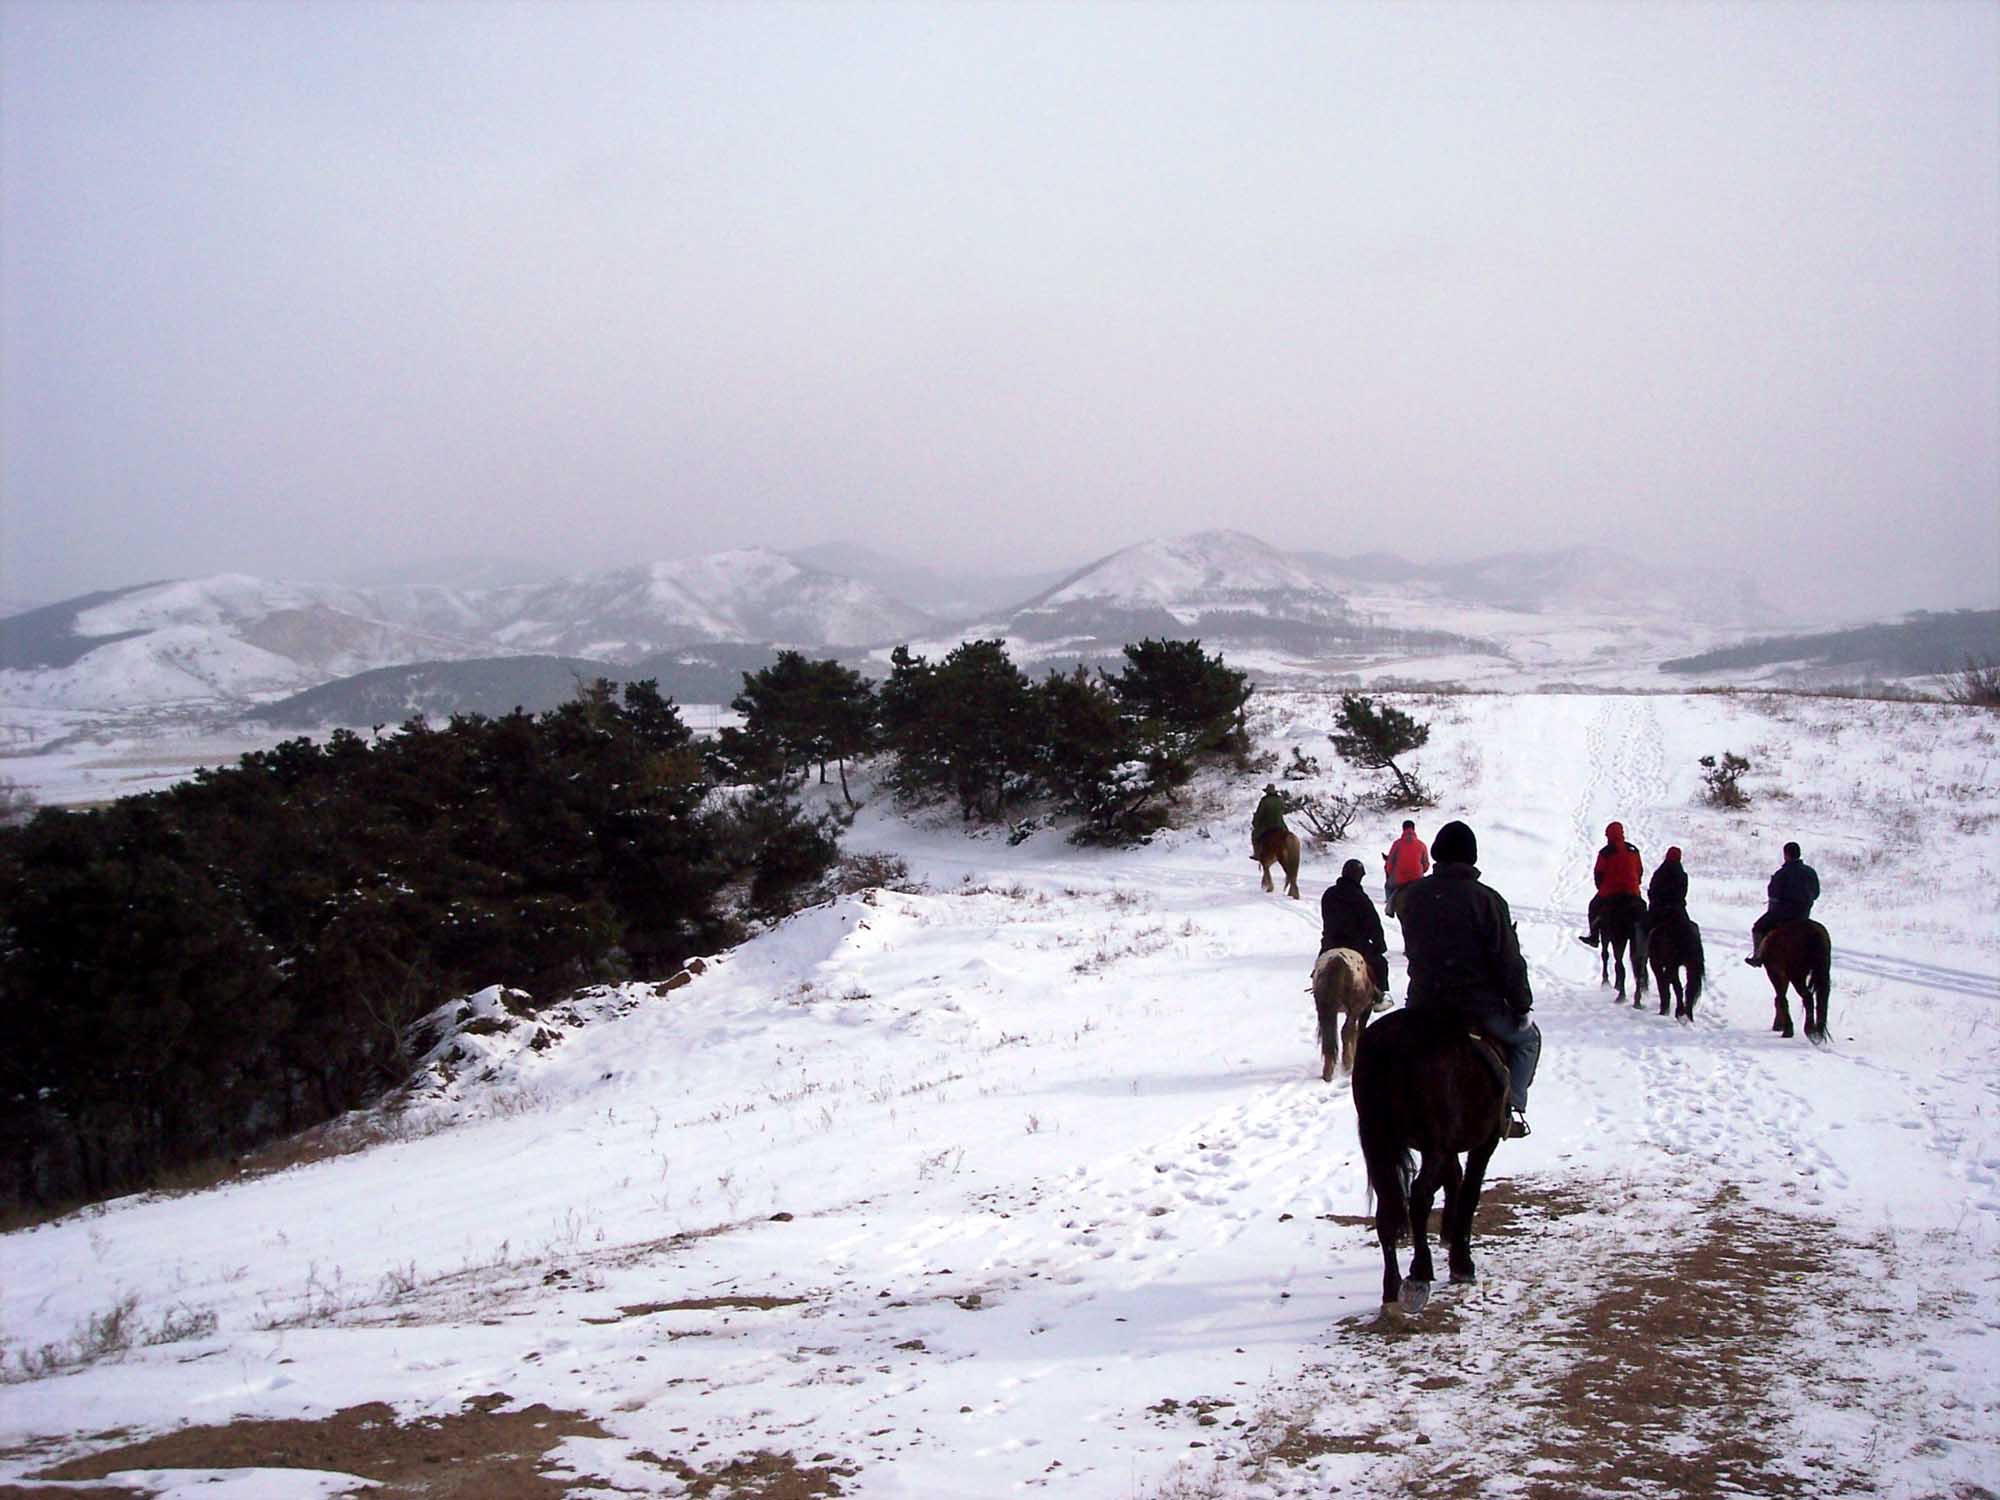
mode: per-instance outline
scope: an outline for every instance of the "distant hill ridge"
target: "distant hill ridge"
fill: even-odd
[[[1688,674],[1797,663],[1829,668],[1871,669],[1879,675],[1894,676],[1945,673],[1964,667],[1969,661],[2000,662],[2000,610],[1963,610],[1946,613],[1922,613],[1903,621],[1811,634],[1760,638],[1742,644],[1663,662],[1662,671]]]
[[[680,704],[727,704],[742,688],[743,674],[760,671],[776,660],[774,647],[720,644],[650,657],[631,665],[561,656],[524,656],[424,662],[380,668],[319,686],[255,709],[245,718],[279,727],[395,725],[415,716],[435,720],[461,713],[497,717],[519,710],[536,715],[574,698],[579,687],[601,678],[617,683],[653,679],[663,694]]]
[[[56,604],[37,607],[0,621],[0,670],[25,672],[66,668],[99,647],[144,633],[142,628],[93,634],[79,627],[79,618],[88,611],[157,585],[140,585],[130,588],[89,594]]]
[[[1281,549],[1241,531],[1215,530],[1143,541],[1061,574],[1016,579],[1029,592],[999,606],[952,615],[915,608],[884,588],[765,548],[738,549],[550,581],[467,587],[396,580],[367,587],[276,581],[231,574],[96,593],[0,621],[0,704],[95,712],[136,711],[150,704],[239,712],[358,677],[346,716],[373,723],[395,704],[490,712],[544,702],[548,684],[581,662],[593,673],[654,675],[682,701],[728,701],[741,670],[673,655],[730,644],[759,648],[752,670],[778,645],[877,664],[897,642],[935,651],[981,635],[1008,639],[1025,667],[1114,658],[1125,643],[1148,637],[1198,638],[1279,674],[1419,669],[1422,661],[1513,664],[1516,671],[1560,670],[1567,659],[1645,663],[1716,638],[1711,626],[1690,627],[1688,600],[1708,622],[1760,608],[1749,580],[1713,571],[1664,574],[1603,548],[1516,554],[1447,566]],[[900,566],[863,548],[821,550],[877,572]],[[930,598],[950,597],[951,579],[932,575]],[[369,676],[424,663],[425,672]]]

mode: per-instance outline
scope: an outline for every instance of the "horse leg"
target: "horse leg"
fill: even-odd
[[[1402,1281],[1397,1254],[1397,1242],[1407,1217],[1407,1203],[1403,1178],[1398,1170],[1380,1174],[1371,1170],[1370,1175],[1376,1194],[1376,1230],[1384,1265],[1382,1301],[1384,1305],[1395,1304],[1399,1299]]]
[[[1610,982],[1610,965],[1611,953],[1609,941],[1601,938],[1599,947],[1601,964],[1601,986],[1608,986]]]
[[[1464,1175],[1455,1152],[1449,1155],[1443,1182],[1443,1204],[1440,1225],[1440,1236],[1446,1247],[1449,1278],[1454,1283],[1473,1279],[1466,1261],[1459,1230],[1464,1196]]]
[[[1446,1226],[1450,1241],[1451,1280],[1456,1283],[1476,1282],[1476,1271],[1470,1247],[1473,1219],[1482,1190],[1484,1173],[1497,1144],[1497,1138],[1468,1152],[1461,1186],[1454,1195],[1452,1219]]]
[[[1272,892],[1274,887],[1269,863],[1260,861],[1260,865],[1262,877],[1261,889],[1265,892]]]
[[[1429,1222],[1434,1197],[1446,1174],[1444,1165],[1434,1154],[1427,1152],[1410,1192],[1408,1221],[1414,1250],[1409,1280],[1423,1284],[1426,1289],[1435,1278],[1430,1245]],[[1456,1168],[1456,1158],[1447,1152],[1440,1154]]]
[[[1787,980],[1780,974],[1773,973],[1772,978],[1774,989],[1774,1019],[1771,1029],[1785,1038],[1790,1038],[1795,1034],[1787,998]]]
[[[1352,1008],[1356,1002],[1350,999],[1350,1005],[1340,1029],[1340,1065],[1343,1072],[1351,1076],[1362,1022],[1368,1008],[1366,1002],[1361,1002],[1362,1009]]]

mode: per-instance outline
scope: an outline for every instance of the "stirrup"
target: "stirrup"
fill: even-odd
[[[1509,1139],[1520,1139],[1531,1135],[1531,1129],[1522,1111],[1510,1106],[1506,1123],[1502,1137]]]

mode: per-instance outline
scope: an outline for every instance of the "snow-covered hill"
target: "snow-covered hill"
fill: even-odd
[[[1303,618],[1342,616],[1343,603],[1324,575],[1248,533],[1222,530],[1147,541],[1098,560],[1024,606],[1021,613],[1058,612],[1071,605],[1112,605],[1129,609],[1155,608],[1189,623],[1213,611],[1278,609]]]
[[[850,647],[902,640],[930,625],[929,617],[869,584],[804,567],[769,549],[743,549],[576,578],[530,590],[511,603],[512,617],[494,632],[509,649],[560,652],[623,661],[679,646],[714,641],[768,642],[795,647]]]
[[[1785,601],[1768,598],[1750,573],[1722,567],[1691,567],[1648,562],[1603,546],[1580,546],[1550,551],[1511,553],[1454,564],[1420,565],[1387,554],[1346,558],[1307,552],[1299,556],[1349,592],[1392,589],[1431,607],[1493,609],[1555,615],[1593,615],[1612,621],[1697,619],[1710,626],[1775,628],[1800,618]]]
[[[866,582],[936,618],[947,621],[973,618],[1013,606],[1051,586],[1067,573],[1065,569],[1042,573],[981,573],[934,568],[888,555],[872,548],[853,543],[833,542],[789,550],[787,555],[802,566]]]
[[[139,709],[170,702],[231,703],[291,691],[390,662],[470,656],[483,649],[479,641],[437,627],[463,623],[465,615],[442,600],[429,609],[407,599],[395,610],[364,591],[230,575],[154,584],[52,605],[0,623],[0,705],[95,710]]]
[[[1659,570],[1602,548],[1513,555],[1454,565],[1422,565],[1384,554],[1345,558],[1312,551],[1284,551],[1244,532],[1214,531],[1144,542],[1093,562],[1039,595],[973,629],[1006,639],[1017,656],[1029,660],[1116,655],[1122,643],[1148,636],[1193,636],[1267,678],[1449,682],[1515,688],[1559,681],[1633,685],[1652,680],[1661,659],[1740,638],[1746,625],[1776,628],[1785,615],[1761,599],[1752,580],[1721,570]],[[924,645],[947,650],[951,642],[937,637]]]
[[[1239,531],[1208,531],[1144,542],[1093,562],[1011,612],[993,628],[1026,656],[1115,655],[1124,643],[1148,637],[1193,637],[1230,655],[1238,663],[1263,670],[1346,671],[1361,659],[1393,652],[1480,653],[1488,643],[1455,632],[1447,622],[1382,625],[1351,611],[1336,579],[1306,560]]]
[[[627,984],[530,1011],[498,989],[445,1003],[425,1085],[402,1112],[352,1120],[303,1165],[196,1194],[125,1200],[0,1238],[0,1489],[29,1474],[124,1485],[165,1499],[336,1496],[360,1473],[410,1491],[446,1472],[462,1494],[530,1492],[484,1466],[539,1458],[573,1497],[832,1493],[973,1500],[1020,1494],[1291,1500],[1334,1494],[1978,1495],[2000,1441],[2000,1124],[1991,1093],[2000,1065],[2000,815],[1988,714],[1946,707],[1738,696],[1397,696],[1433,729],[1419,768],[1448,798],[1420,827],[1458,815],[1477,829],[1483,876],[1513,904],[1546,1044],[1527,1139],[1500,1148],[1474,1230],[1479,1282],[1443,1287],[1414,1321],[1379,1313],[1380,1273],[1346,1079],[1322,1085],[1305,980],[1319,934],[1315,905],[1260,893],[1243,845],[1259,778],[1209,776],[1190,789],[1188,824],[1138,851],[1078,851],[1047,831],[1016,845],[868,802],[846,844],[909,867],[716,956],[679,987]],[[1622,818],[1647,859],[1681,845],[1708,948],[1708,984],[1691,1026],[1613,1000],[1576,933],[1603,823]],[[1769,985],[1738,959],[1784,839],[1819,869],[1835,952],[1829,1046],[1773,1036]],[[1260,747],[1320,758],[1319,791],[1352,784],[1328,753],[1325,694],[1267,692],[1252,701]],[[1751,809],[1732,815],[1698,803],[1700,754],[1749,751]],[[1315,898],[1349,855],[1377,871],[1389,818],[1307,856],[1303,883]],[[1953,816],[1951,879],[1927,833],[1944,805]],[[1395,923],[1388,924],[1393,988],[1407,980]]]
[[[74,600],[0,622],[0,706],[101,712],[179,703],[215,708],[244,705],[383,667],[428,661],[534,654],[569,655],[627,664],[657,652],[703,642],[755,642],[837,649],[908,637],[928,626],[930,618],[869,585],[802,567],[775,552],[754,548],[539,584],[477,589],[403,585],[363,588],[226,575],[162,583]]]

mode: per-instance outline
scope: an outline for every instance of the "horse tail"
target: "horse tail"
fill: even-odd
[[[1702,993],[1705,965],[1703,950],[1698,930],[1690,921],[1687,925],[1689,940],[1685,957],[1686,969],[1686,995],[1690,1007],[1698,1001]]]
[[[1409,1196],[1418,1166],[1411,1150],[1381,1138],[1364,1123],[1359,1133],[1372,1209],[1385,1202],[1393,1211],[1395,1223],[1407,1222],[1409,1214]]]
[[[1404,1145],[1394,1121],[1393,1078],[1380,1073],[1389,1060],[1376,1058],[1364,1041],[1357,1056],[1351,1092],[1357,1112],[1357,1132],[1373,1209],[1379,1226],[1385,1204],[1393,1215],[1393,1223],[1407,1222],[1409,1191],[1417,1167],[1409,1149]],[[1366,1038],[1375,1028],[1363,1033]]]
[[[1811,969],[1811,981],[1815,988],[1820,1009],[1824,1012],[1830,989],[1831,944],[1821,928],[1821,940],[1814,946]]]

